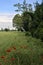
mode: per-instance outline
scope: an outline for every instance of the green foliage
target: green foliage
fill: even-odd
[[[9,31],[9,29],[5,28],[4,31]]]
[[[35,20],[34,19],[33,26],[35,27],[32,29],[35,30],[33,31],[33,36],[35,32],[35,37],[40,38],[41,40],[43,40],[43,4],[42,3],[38,5],[37,6],[36,9],[34,13],[35,14]],[[34,32],[34,31],[36,31]],[[34,22],[35,22],[35,23]]]
[[[31,36],[31,33],[30,32],[26,32],[25,35],[26,36]]]
[[[38,1],[35,3],[35,11],[32,11],[32,5],[31,4],[28,4],[26,5],[26,0],[23,1],[23,4],[21,4],[19,3],[19,6],[20,8],[17,9],[20,9],[21,8],[21,12],[23,10],[23,13],[21,15],[19,20],[19,17],[17,18],[16,19],[17,21],[20,20],[21,23],[20,24],[18,22],[19,26],[23,27],[25,29],[25,31],[29,31],[33,37],[40,38],[41,40],[43,40],[43,34],[42,33],[43,33],[43,25],[42,25],[43,24],[43,0],[41,4],[38,3]],[[18,5],[16,4],[17,7]],[[29,5],[27,6],[27,5]],[[21,29],[19,28],[19,29]],[[29,6],[29,7],[28,6]],[[20,11],[20,10],[19,11]]]
[[[24,11],[30,12],[28,11],[32,12],[32,5],[27,3],[26,0],[24,0],[22,4],[21,3],[15,4],[14,3],[14,7],[17,7],[17,10],[14,10],[18,12],[19,11],[26,12]]]
[[[35,11],[35,15],[36,16],[35,19],[36,17],[36,21],[40,23],[42,20],[43,22],[43,4],[39,4],[36,9]]]
[[[25,12],[21,15],[24,15],[22,17],[23,23],[23,27],[25,30],[26,31],[30,31],[31,24],[33,19],[33,13],[29,12]]]
[[[33,18],[34,18],[32,22],[31,28],[31,32],[32,36],[36,37],[37,38],[41,38],[39,39],[43,40],[43,4],[42,3],[40,4],[36,3],[35,11],[34,14]]]
[[[40,38],[43,42],[43,27],[41,25],[35,32],[34,34],[36,38]]]
[[[13,26],[15,26],[15,24],[20,27],[21,27],[22,23],[22,17],[18,14],[16,14],[13,19]]]

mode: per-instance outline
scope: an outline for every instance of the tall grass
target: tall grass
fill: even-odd
[[[0,32],[0,65],[43,65],[43,44],[40,39],[36,39],[31,37],[32,36],[25,36],[25,33],[21,32],[6,32],[2,31],[4,32]]]

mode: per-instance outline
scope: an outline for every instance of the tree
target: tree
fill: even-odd
[[[32,11],[32,5],[27,3],[26,4],[26,0],[24,0],[22,4],[18,3],[19,4],[14,4],[14,6],[18,8],[16,11],[22,11],[22,19],[21,17],[22,21],[22,27],[26,30],[24,31],[29,31],[30,30],[31,20],[31,15],[30,15]],[[30,13],[29,14],[29,12],[30,12]]]
[[[35,35],[35,37],[40,38],[40,39],[43,39],[43,3],[37,5],[37,6],[34,13],[35,16],[34,15],[35,19],[34,22],[35,22],[35,24],[33,23],[33,25],[35,25],[35,32],[32,34]],[[36,21],[36,22],[35,22]]]
[[[15,11],[22,11],[22,14],[20,18],[21,18],[21,22],[23,23],[19,24],[21,26],[26,30],[24,31],[30,31],[32,35],[32,36],[36,36],[34,37],[39,38],[43,40],[43,24],[42,26],[43,22],[43,0],[42,1],[41,5],[40,3],[39,5],[38,0],[35,4],[35,11],[33,13],[32,9],[32,5],[25,2],[27,1],[25,0],[23,2],[23,4],[20,4],[20,3],[13,5],[16,7],[17,7],[19,8]],[[18,19],[19,19],[19,18],[18,17]],[[20,21],[19,20],[19,22],[20,22]],[[21,24],[22,24],[23,25],[21,25]]]
[[[22,19],[21,15],[17,14],[16,14],[13,19],[13,26],[15,26],[15,24],[19,27],[23,26],[22,25]]]
[[[38,5],[36,8],[35,12],[36,20],[40,23],[42,21],[43,13],[43,5],[41,4],[42,5]]]
[[[23,27],[25,30],[26,31],[31,31],[31,26],[33,19],[33,13],[29,12],[25,12],[21,15],[23,15],[22,18],[23,23]]]
[[[21,3],[15,4],[14,3],[14,7],[17,7],[17,10],[14,11],[19,11],[26,12],[24,11],[28,12],[28,11],[32,12],[32,5],[27,3],[26,4],[26,0],[24,0],[22,4]]]

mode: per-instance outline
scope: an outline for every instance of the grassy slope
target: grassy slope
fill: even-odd
[[[0,64],[4,65],[43,65],[42,61],[43,63],[43,46],[42,42],[38,39],[32,38],[31,36],[27,37],[29,36],[25,36],[25,33],[19,32],[0,32]],[[8,50],[10,47],[11,52],[6,52],[7,48]],[[12,63],[10,59],[11,59],[11,58],[15,58],[15,60],[13,59]],[[3,59],[2,56],[5,56]],[[5,64],[5,63],[6,63],[7,64]]]

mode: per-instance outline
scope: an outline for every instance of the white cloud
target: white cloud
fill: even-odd
[[[0,13],[0,22],[12,22],[12,20],[14,16],[16,13]]]
[[[6,29],[4,28],[9,28],[9,29],[13,27],[13,23],[12,20],[15,15],[16,14],[18,13],[0,13],[0,28]]]

